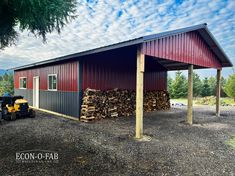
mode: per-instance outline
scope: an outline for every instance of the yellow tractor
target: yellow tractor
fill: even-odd
[[[35,112],[33,109],[29,108],[28,101],[21,96],[12,96],[8,94],[4,94],[1,98],[0,96],[0,119],[9,120],[15,120],[16,118],[23,117],[29,117],[34,118],[35,116]]]

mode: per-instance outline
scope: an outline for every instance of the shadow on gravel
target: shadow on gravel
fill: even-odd
[[[90,123],[81,123],[60,118],[46,113],[38,112],[36,119],[22,119],[10,122],[4,122],[0,126],[0,175],[105,175],[192,175],[235,175],[235,150],[225,144],[226,140],[233,144],[233,138],[230,142],[230,136],[235,133],[235,111],[226,110],[221,112],[227,118],[217,118],[213,115],[215,111],[208,108],[194,110],[194,123],[192,126],[183,124],[186,117],[186,109],[172,109],[169,111],[144,113],[144,134],[152,139],[148,141],[138,141],[134,139],[135,129],[135,117],[125,117],[106,119]],[[58,152],[59,156],[59,163],[42,163],[38,164],[28,163],[16,163],[15,158],[16,152],[24,150],[31,150],[34,149],[49,150]]]

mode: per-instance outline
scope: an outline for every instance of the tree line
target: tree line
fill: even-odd
[[[193,72],[193,96],[195,97],[216,96],[216,87],[217,81],[215,77],[206,77],[202,79],[200,77],[197,73]],[[171,98],[187,98],[188,84],[187,78],[183,75],[181,71],[177,71],[174,79],[170,77],[168,79],[168,89]],[[235,74],[231,75],[230,75],[228,79],[226,79],[223,77],[221,79],[221,97],[226,97],[228,96],[232,98],[235,98]]]
[[[217,81],[215,77],[206,77],[202,79],[200,78],[198,74],[194,72],[193,75],[193,96],[195,97],[216,96],[216,81]],[[171,98],[186,98],[187,96],[188,86],[188,82],[186,77],[179,71],[177,71],[176,74],[175,79],[168,77],[168,89]],[[235,74],[231,74],[227,80],[223,76],[221,79],[221,97],[229,97],[234,98],[234,102],[235,100]],[[13,95],[14,93],[14,78],[12,73],[5,73],[4,75],[0,76],[0,96],[4,93],[9,93]]]
[[[5,73],[5,74],[1,76],[0,74],[0,96],[4,94],[5,93],[10,93],[12,96],[14,93],[14,81],[13,74],[11,73],[9,74]]]

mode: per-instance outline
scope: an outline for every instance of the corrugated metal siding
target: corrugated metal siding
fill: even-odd
[[[83,63],[83,78],[82,89],[84,90],[87,88],[97,89],[100,90],[104,90],[116,88],[125,89],[135,89],[135,83],[136,79],[135,77],[134,70],[133,69],[127,70],[119,70],[117,67],[116,69],[108,66],[102,65],[98,65],[94,63],[87,61]]]
[[[26,90],[28,89],[16,89],[15,87],[14,92],[15,95],[20,95],[24,97],[24,98],[28,100],[30,106],[31,105],[32,107],[33,103],[33,90],[32,89]]]
[[[161,38],[156,40],[150,41],[143,43],[142,52],[147,55],[171,60],[186,63],[188,63],[204,67],[213,68],[221,68],[222,66],[215,55],[209,48],[207,45],[199,35],[197,32],[189,32],[187,33],[182,33],[177,35]]]
[[[40,82],[40,90],[46,90],[48,89],[47,84],[48,78],[48,74],[57,74],[57,89],[60,91],[68,91],[77,92],[78,90],[78,62],[70,62],[68,63],[58,64],[56,65],[48,66],[37,68],[19,71],[16,71],[14,75],[14,84],[15,88],[19,88],[19,78],[22,77],[27,77],[27,89],[33,89],[33,77],[35,76],[39,76]]]
[[[39,98],[39,106],[40,108],[52,111],[71,116],[75,117],[79,117],[81,100],[81,91],[79,91],[79,84],[78,77],[80,77],[79,72],[79,65],[78,61],[75,61],[67,63],[62,63],[54,65],[37,68],[20,71],[15,71],[14,75],[15,95],[22,95],[28,100],[30,105],[33,105],[33,76],[39,76],[40,87]],[[48,91],[48,74],[57,74],[57,91]],[[27,89],[19,89],[19,77],[27,77]]]
[[[167,72],[165,71],[161,71],[163,72],[145,72],[144,77],[144,90],[166,90],[167,88]]]
[[[50,91],[40,90],[39,94],[40,102],[39,108],[40,106],[40,108],[48,110],[67,115],[75,117],[79,117],[80,111],[80,98],[81,100],[80,94],[82,93],[78,92],[68,92],[54,91]],[[15,95],[21,95],[28,100],[30,105],[32,106],[33,104],[33,90],[31,89],[15,89]]]
[[[82,94],[82,90],[89,88],[104,90],[116,88],[123,89],[127,89],[136,90],[136,62],[137,52],[136,47],[124,48],[111,51],[92,55],[88,57],[87,56],[80,59],[80,61],[59,64],[15,72],[15,93],[19,95],[23,95],[29,102],[32,106],[33,100],[33,76],[39,76],[40,80],[40,84],[39,107],[45,109],[64,114],[76,117],[79,117]],[[161,66],[156,60],[148,56],[146,58],[145,71],[146,69],[144,86],[145,90],[166,90],[167,74],[166,69]],[[47,91],[47,78],[48,74],[57,74],[58,84],[58,91]],[[27,77],[27,89],[19,89],[19,77]]]
[[[92,60],[88,60],[83,62],[83,76],[82,89],[84,90],[87,88],[102,90],[114,89],[114,88],[134,90],[136,89],[136,58],[127,58],[122,63],[122,59],[118,60],[113,59],[110,63],[103,62],[100,64]],[[153,62],[152,58],[146,57],[146,68],[144,84],[144,90],[166,90],[167,88],[166,84],[167,80],[167,73],[165,69],[156,62],[152,63]],[[130,66],[129,61],[133,64]],[[98,60],[101,61],[101,59]]]
[[[80,102],[79,92],[70,92],[52,91],[54,92],[49,91],[45,91],[41,90],[40,93],[40,108],[46,109],[63,114],[75,117],[79,117],[80,104],[79,100]]]

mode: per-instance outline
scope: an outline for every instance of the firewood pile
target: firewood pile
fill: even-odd
[[[166,110],[170,109],[170,100],[169,95],[167,91],[146,91],[144,94],[144,111],[149,112],[159,110]]]
[[[87,88],[83,94],[83,99],[81,107],[81,121],[87,122],[95,119],[99,119],[112,117],[129,116],[135,114],[135,103],[136,95],[135,91],[129,90],[112,89],[112,90],[103,91],[91,89]],[[166,110],[170,108],[170,104],[169,95],[167,91],[146,91],[144,94],[144,111],[145,111]]]

